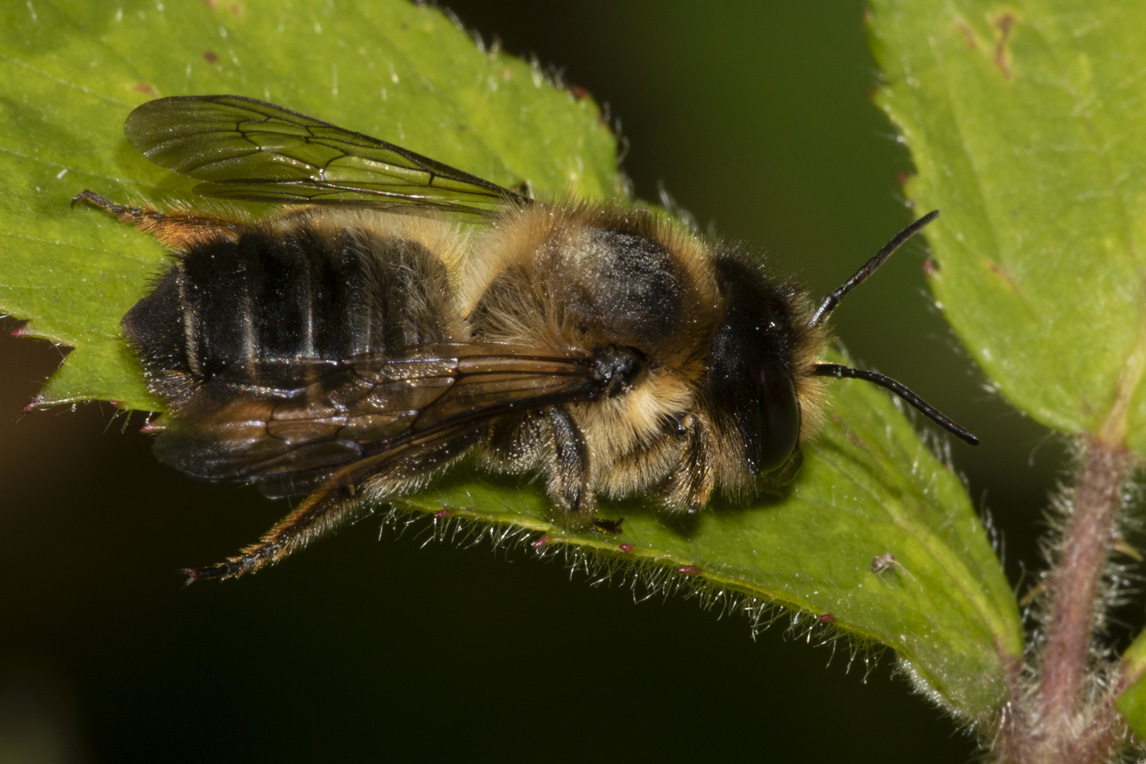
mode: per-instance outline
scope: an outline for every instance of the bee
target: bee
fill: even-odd
[[[831,339],[825,323],[838,302],[938,213],[917,219],[815,308],[795,284],[771,279],[739,248],[705,241],[663,216],[629,203],[556,200],[545,204],[405,149],[259,100],[236,96],[162,98],[134,109],[124,125],[127,139],[164,168],[201,180],[194,191],[211,198],[283,204],[267,217],[119,205],[87,190],[75,197],[156,238],[171,252],[171,265],[121,321],[152,390],[167,406],[154,447],[158,460],[202,481],[256,484],[268,497],[306,496],[260,540],[220,563],[188,572],[190,579],[236,576],[261,569],[384,501],[412,492],[467,455],[492,472],[540,475],[561,522],[593,524],[597,497],[650,496],[670,512],[698,512],[718,493],[740,501],[790,480],[802,461],[800,445],[814,436],[824,417],[823,378],[858,378],[886,387],[947,431],[974,445],[975,437],[890,377],[820,360]]]

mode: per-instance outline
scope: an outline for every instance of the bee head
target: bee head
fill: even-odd
[[[720,257],[715,262],[717,283],[725,302],[724,314],[715,334],[709,359],[706,396],[718,429],[741,445],[743,466],[751,475],[758,477],[781,469],[797,450],[801,427],[801,410],[795,382],[794,364],[804,328],[796,316],[796,293],[790,286],[773,284],[758,269],[732,257]]]
[[[939,215],[935,210],[905,228],[841,286],[825,297],[809,318],[803,311],[803,297],[789,285],[773,283],[754,267],[729,254],[715,259],[716,281],[724,301],[724,313],[715,334],[708,365],[707,402],[726,453],[732,454],[732,470],[741,469],[754,478],[776,473],[782,478],[794,471],[785,467],[798,455],[801,432],[801,403],[814,406],[800,395],[815,390],[808,382],[815,377],[862,379],[888,389],[945,430],[973,446],[979,441],[973,435],[897,381],[876,372],[816,361],[827,339],[824,324],[841,299],[882,265],[896,249]]]

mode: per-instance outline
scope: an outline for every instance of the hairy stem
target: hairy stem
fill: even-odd
[[[1099,589],[1110,550],[1116,539],[1115,522],[1123,500],[1124,487],[1132,468],[1133,458],[1123,447],[1090,440],[1085,446],[1080,461],[1080,469],[1071,497],[1071,515],[1062,542],[1057,569],[1052,572],[1050,609],[1046,629],[1046,641],[1039,692],[1041,714],[1049,725],[1069,725],[1069,720],[1080,711],[1096,617]]]
[[[1046,584],[1049,599],[1044,618],[1045,638],[1036,685],[1024,690],[1022,678],[1013,678],[1013,699],[1004,722],[1002,760],[1016,762],[1057,762],[1083,764],[1108,760],[1122,740],[1124,727],[1113,706],[1113,696],[1099,692],[1105,668],[1095,658],[1103,652],[1096,641],[1105,618],[1102,587],[1110,553],[1118,538],[1119,517],[1136,464],[1135,457],[1114,439],[1093,438],[1082,443],[1074,483],[1063,501],[1067,517]]]

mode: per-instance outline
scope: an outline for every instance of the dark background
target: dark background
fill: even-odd
[[[292,761],[496,755],[499,759],[741,759],[964,762],[975,754],[972,743],[891,673],[895,658],[887,652],[868,675],[862,654],[847,672],[850,646],[815,648],[788,638],[779,624],[753,641],[743,617],[718,618],[685,600],[634,603],[628,589],[588,586],[583,577],[520,552],[423,543],[424,529],[377,541],[377,524],[363,522],[273,570],[239,582],[182,589],[175,568],[217,560],[263,532],[284,510],[247,490],[197,485],[152,462],[148,441],[99,404],[23,416],[19,413],[60,359],[60,351],[43,343],[0,336],[0,637],[0,761]],[[838,2],[812,16],[806,4],[660,2],[652,13],[614,2],[551,3],[455,1],[448,6],[488,41],[496,35],[510,53],[533,54],[610,106],[631,146],[624,164],[641,196],[655,199],[659,182],[703,225],[754,244],[820,295],[837,285],[909,220],[897,177],[911,169],[907,153],[868,96],[879,79],[867,49],[861,2]],[[837,333],[858,362],[896,376],[983,438],[979,450],[953,445],[954,458],[979,506],[988,508],[1005,534],[1007,571],[1015,585],[1038,559],[1031,539],[1063,448],[988,392],[923,291],[922,248],[917,244],[899,255],[834,314]]]

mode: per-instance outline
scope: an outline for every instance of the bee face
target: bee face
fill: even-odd
[[[879,266],[910,228],[812,313],[801,291],[771,280],[735,252],[720,252],[661,217],[624,204],[572,202],[541,204],[415,153],[263,102],[232,96],[161,99],[133,111],[124,129],[134,145],[159,164],[205,181],[195,190],[212,197],[281,202],[284,209],[260,220],[124,207],[86,191],[78,197],[153,235],[173,251],[173,265],[123,320],[152,389],[171,408],[155,446],[160,460],[204,481],[256,483],[266,495],[307,497],[259,542],[219,565],[191,572],[191,577],[239,575],[279,559],[376,502],[413,490],[468,453],[491,471],[542,474],[557,514],[571,524],[594,520],[596,496],[648,495],[670,510],[699,511],[718,490],[738,498],[793,475],[801,448],[820,422],[820,377],[858,376],[890,387],[948,429],[964,432],[889,379],[818,360],[828,339],[822,323],[843,294]]]
[[[818,381],[812,374],[812,360],[825,344],[823,333],[808,328],[803,296],[793,288],[772,283],[756,269],[735,258],[723,257],[716,261],[717,280],[725,297],[723,316],[711,348],[707,372],[707,401],[722,428],[741,448],[742,472],[755,478],[781,470],[795,454],[803,430],[801,400],[807,407],[810,432],[818,425],[818,407],[810,404],[819,399]]]

